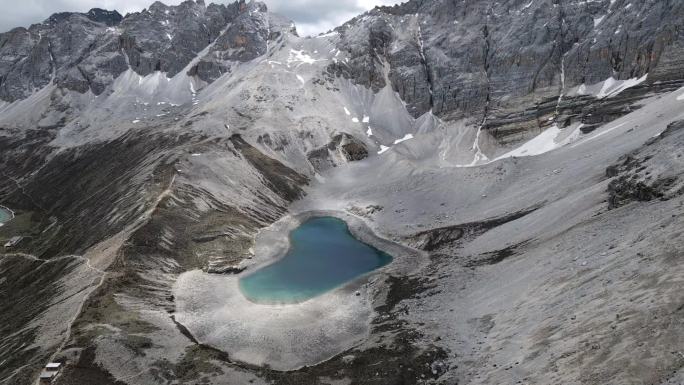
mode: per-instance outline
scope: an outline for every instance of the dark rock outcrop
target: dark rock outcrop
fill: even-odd
[[[634,201],[650,201],[656,199],[669,199],[678,195],[684,194],[684,150],[684,121],[679,121],[669,125],[663,133],[647,142],[643,147],[633,153],[622,156],[618,163],[607,168],[606,175],[613,178],[608,187],[608,204],[611,209],[617,208]]]
[[[310,182],[307,177],[296,172],[276,160],[265,155],[243,139],[239,134],[232,135],[230,140],[234,147],[244,158],[248,162],[262,174],[266,184],[282,198],[289,202],[296,200],[304,195],[302,187]]]
[[[337,166],[338,164],[365,159],[368,155],[368,150],[362,142],[350,135],[342,132],[341,134],[335,135],[327,145],[309,152],[307,155],[308,160],[316,171],[322,171]]]
[[[539,209],[542,206],[535,206],[527,209],[515,212],[502,216],[475,222],[453,225],[422,231],[411,236],[406,239],[412,246],[427,251],[432,251],[441,250],[458,247],[463,241],[473,239],[494,228],[519,219]]]

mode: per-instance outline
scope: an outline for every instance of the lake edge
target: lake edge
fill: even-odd
[[[285,228],[275,232],[280,234],[287,232],[286,242],[281,242],[287,246],[281,247],[273,258],[254,265],[244,271],[238,279],[240,293],[248,300],[259,305],[293,305],[300,304],[330,292],[336,291],[353,283],[376,273],[391,265],[395,258],[391,253],[375,245],[357,234],[353,229],[348,220],[337,215],[325,212],[307,212],[298,217]],[[300,299],[294,299],[290,301],[271,301],[256,299],[257,295],[251,295],[243,284],[243,280],[258,274],[268,268],[283,262],[297,246],[292,242],[296,232],[308,223],[318,219],[323,220],[330,219],[337,221],[344,226],[343,234],[374,253],[379,262],[378,265],[368,270],[364,270],[351,278],[342,280],[338,283],[317,292],[309,297],[305,295]],[[368,227],[366,233],[370,233],[380,240]]]

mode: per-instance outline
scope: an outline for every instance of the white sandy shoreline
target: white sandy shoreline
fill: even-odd
[[[382,293],[386,275],[394,274],[405,275],[422,264],[422,253],[377,236],[361,218],[340,211],[310,211],[286,216],[258,233],[255,246],[255,257],[249,261],[245,271],[237,275],[215,275],[196,270],[184,273],[178,279],[174,287],[174,294],[176,301],[176,320],[188,328],[198,341],[227,352],[234,360],[256,365],[268,364],[273,369],[287,371],[323,362],[363,341],[367,336],[374,313],[372,309],[384,301]],[[351,233],[360,240],[393,256],[393,261],[385,266],[365,274],[342,286],[301,303],[281,305],[256,304],[250,301],[241,293],[238,283],[241,276],[252,272],[283,257],[289,246],[288,233],[310,217],[333,216],[345,221]]]

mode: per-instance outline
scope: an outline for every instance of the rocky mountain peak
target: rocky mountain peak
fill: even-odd
[[[129,69],[142,76],[158,71],[170,78],[181,72],[195,59],[195,65],[188,71],[209,82],[230,69],[231,63],[250,60],[264,52],[269,38],[269,21],[264,3],[239,1],[226,5],[213,3],[208,6],[202,1],[187,0],[175,6],[168,6],[158,0],[147,9],[122,17],[118,12],[95,8],[86,13],[57,13],[49,17],[44,23],[35,25],[28,29],[16,29],[0,35],[0,99],[9,102],[27,97],[35,91],[53,83],[60,87],[84,93],[90,91],[97,95],[101,94],[116,78]],[[210,57],[197,57],[209,45],[212,53],[221,52]]]
[[[94,8],[89,11],[86,14],[88,18],[96,22],[102,23],[108,26],[114,26],[119,24],[123,20],[123,16],[116,10],[110,11],[98,8]]]
[[[667,68],[681,60],[683,36],[678,24],[684,13],[684,6],[679,2],[601,0],[590,2],[578,2],[558,0],[525,0],[502,2],[486,0],[468,2],[412,0],[399,5],[380,7],[354,19],[338,29],[341,35],[339,49],[350,54],[349,62],[331,64],[328,71],[378,91],[389,84],[408,105],[412,114],[417,117],[429,111],[441,117],[453,119],[469,116],[504,115],[521,108],[519,96],[532,95],[535,104],[547,98],[551,101],[570,88],[599,83],[611,77],[617,80],[638,79],[648,74],[648,82],[679,77]]]

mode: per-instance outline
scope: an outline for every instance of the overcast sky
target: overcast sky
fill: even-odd
[[[375,5],[400,3],[396,0],[264,0],[271,10],[295,20],[300,35],[316,34],[335,27],[358,14],[370,9]],[[83,12],[95,7],[111,10],[115,9],[124,15],[129,12],[139,11],[154,2],[154,0],[0,0],[0,31],[5,31],[18,26],[26,27],[33,23],[41,22],[53,13],[64,11],[78,11]],[[183,0],[165,0],[166,4],[178,4]],[[227,3],[235,0],[213,0],[218,3]],[[212,0],[205,0],[208,5]]]

